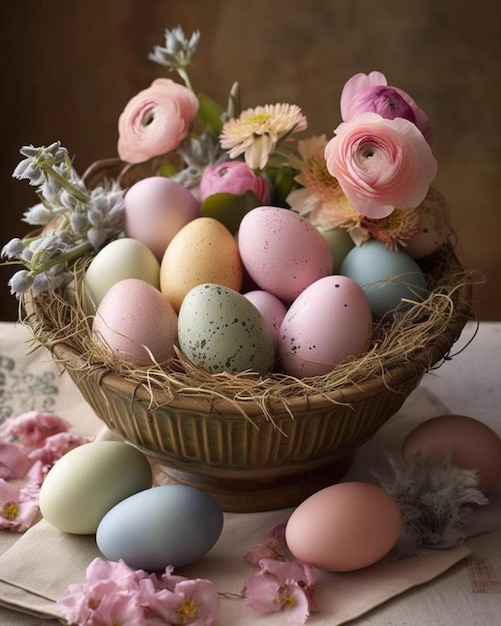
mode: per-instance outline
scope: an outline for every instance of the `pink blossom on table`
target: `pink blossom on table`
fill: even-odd
[[[119,132],[118,149],[119,157],[124,161],[131,163],[143,162],[153,157],[165,154],[176,149],[187,136],[192,122],[198,110],[199,102],[196,96],[188,88],[169,79],[161,78],[153,81],[150,87],[140,92],[129,101],[119,118],[118,127]]]
[[[341,93],[341,114],[343,121],[347,122],[351,121],[359,115],[368,112],[377,113],[387,119],[393,119],[397,117],[405,118],[416,125],[429,144],[432,138],[428,117],[425,113],[406,92],[396,87],[388,86],[386,76],[380,72],[374,71],[367,75],[362,73],[357,74],[348,80]]]
[[[29,411],[7,421],[2,427],[0,433],[5,438],[9,437],[14,441],[16,441],[28,448],[35,448],[43,445],[47,438],[58,433],[67,431],[69,425],[67,421],[55,414],[46,412],[33,411]]]
[[[28,480],[22,489],[22,492],[27,499],[32,499],[38,503],[39,496],[41,487],[47,473],[41,461],[36,461],[31,467],[26,476]]]
[[[189,579],[179,580],[172,589],[158,589],[150,579],[140,580],[141,596],[141,602],[147,609],[146,616],[160,619],[161,623],[171,625],[210,626],[215,623],[219,606],[219,599],[218,594],[210,581],[206,579]]]
[[[337,179],[344,193],[358,212],[367,217],[379,219],[387,216],[397,207],[401,209],[409,209],[417,207],[427,194],[431,181],[435,178],[437,171],[437,162],[422,134],[413,123],[403,118],[387,119],[375,113],[364,113],[350,122],[342,122],[335,131],[335,137],[328,142],[325,151],[326,164],[329,173]]]
[[[314,593],[318,578],[316,573],[310,566],[294,561],[281,561],[264,559],[259,562],[261,570],[245,582],[242,589],[242,594],[247,605],[261,613],[272,613],[284,610],[286,619],[289,623],[305,624],[311,612],[317,610],[314,600]]]
[[[62,615],[69,623],[81,626],[113,626],[118,623],[122,626],[145,624],[149,626],[212,626],[215,622],[218,609],[218,595],[210,581],[203,579],[192,580],[172,574],[173,568],[169,565],[163,574],[159,575],[129,568],[123,561],[111,562],[96,557],[86,569],[86,583],[69,585],[70,594],[58,601],[58,607]]]
[[[248,191],[253,192],[262,204],[266,204],[270,194],[269,187],[265,179],[258,175],[243,161],[229,161],[216,165],[210,165],[205,169],[200,182],[199,193],[201,202],[209,196],[218,193],[228,193],[236,195],[242,195]]]
[[[38,514],[38,508],[37,504],[34,500],[27,498],[17,486],[13,485],[0,478],[0,529],[8,529],[12,531],[23,532],[29,528]]]
[[[68,432],[62,432],[51,436],[46,439],[42,447],[36,449],[30,452],[29,457],[32,462],[41,461],[45,472],[49,470],[59,458],[69,451],[79,446],[92,441],[92,438],[82,436]]]
[[[244,560],[249,564],[255,566],[259,566],[260,561],[264,559],[284,560],[289,553],[287,547],[285,539],[285,533],[286,523],[279,523],[264,533],[263,542],[254,545],[244,556]]]
[[[24,478],[31,465],[31,462],[23,446],[13,443],[4,442],[0,440],[0,478],[9,479]]]

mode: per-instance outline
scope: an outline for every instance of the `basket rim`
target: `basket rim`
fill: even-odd
[[[266,399],[267,407],[274,413],[287,413],[287,419],[291,418],[290,412],[295,418],[311,409],[319,409],[336,403],[349,404],[364,401],[380,393],[383,386],[397,393],[399,384],[414,379],[419,379],[441,360],[445,359],[453,345],[460,335],[471,313],[466,304],[471,301],[472,285],[467,284],[460,286],[459,305],[455,308],[454,315],[445,331],[425,345],[416,350],[412,357],[404,359],[401,363],[385,368],[384,372],[359,384],[350,384],[328,392],[307,394],[290,398],[276,398],[271,396]],[[201,390],[199,395],[179,395],[174,397],[161,387],[154,387],[154,406],[168,405],[172,408],[207,413],[213,411],[220,413],[236,413],[236,406],[251,418],[263,414],[263,404],[253,398],[233,399],[205,394]],[[152,401],[152,392],[146,385],[137,383],[110,369],[104,364],[93,364],[92,375],[101,385],[119,394],[126,394],[140,401]],[[54,343],[49,349],[65,369],[70,369],[76,372],[85,370],[86,362],[78,351],[61,340]],[[26,299],[25,303],[26,315],[26,323],[30,326],[30,316],[36,315],[32,301]]]

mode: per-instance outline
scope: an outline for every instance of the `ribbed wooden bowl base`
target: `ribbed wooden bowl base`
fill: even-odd
[[[259,512],[286,508],[296,506],[318,490],[340,481],[349,469],[353,459],[352,454],[321,466],[313,470],[305,471],[290,475],[268,479],[216,478],[178,470],[160,465],[157,474],[158,483],[166,484],[173,483],[193,486],[203,490],[211,495],[220,505],[224,511],[240,513]]]

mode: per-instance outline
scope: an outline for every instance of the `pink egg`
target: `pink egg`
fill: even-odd
[[[174,347],[177,337],[177,315],[172,306],[155,287],[139,279],[126,279],[112,285],[99,304],[93,324],[93,337],[99,345],[122,360],[139,365],[151,364],[153,360],[160,363],[174,356]]]
[[[243,294],[260,312],[267,322],[269,327],[272,332],[275,342],[278,343],[280,327],[287,311],[285,305],[275,296],[267,291],[255,290]]]
[[[143,179],[132,185],[125,195],[124,230],[126,236],[142,241],[155,255],[160,262],[168,244],[177,232],[186,224],[200,215],[200,205],[191,192],[176,181],[162,176],[156,176]]]
[[[286,530],[286,543],[295,558],[303,562],[327,571],[345,572],[364,568],[382,559],[395,545],[400,535],[402,519],[399,507],[395,499],[380,486],[362,482],[344,482],[320,490],[301,503],[293,512],[287,523]]]
[[[372,332],[372,316],[367,298],[361,287],[353,280],[344,276],[334,275],[322,278],[305,289],[292,304],[286,314],[281,326],[278,348],[279,364],[287,374],[300,378],[307,376],[316,376],[326,374],[349,356],[357,356],[368,348]]]
[[[407,459],[418,453],[438,463],[447,455],[456,466],[467,469],[476,470],[478,478],[478,488],[484,492],[490,491],[501,479],[501,439],[490,427],[483,423],[470,417],[459,415],[441,415],[425,421],[408,434],[402,443],[402,458]]]
[[[268,206],[263,206],[252,210],[244,216],[240,224],[238,242],[241,259],[249,275],[261,289],[269,292],[286,302],[291,302],[307,287],[317,280],[332,273],[333,259],[329,245],[319,231],[309,222],[291,210]]]

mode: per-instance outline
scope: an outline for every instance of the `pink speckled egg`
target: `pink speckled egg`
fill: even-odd
[[[278,343],[280,327],[287,311],[285,305],[275,296],[268,292],[260,290],[254,290],[243,294],[259,311],[266,321],[273,335],[276,345]]]
[[[112,286],[102,299],[97,309],[93,324],[93,337],[99,345],[122,360],[139,365],[151,364],[153,360],[160,363],[174,356],[174,345],[177,339],[177,315],[172,306],[157,288],[140,279],[125,279]]]
[[[249,275],[261,289],[269,292],[286,302],[291,302],[313,282],[332,273],[333,259],[329,245],[315,226],[291,210],[268,206],[263,206],[252,210],[244,216],[241,222],[238,235],[238,242],[241,259]]]
[[[287,312],[281,325],[278,349],[279,364],[286,374],[292,375],[298,378],[323,375],[328,373],[349,356],[358,356],[368,348],[372,332],[372,317],[367,297],[361,287],[353,280],[345,276],[333,275],[320,279],[308,287],[292,304]]]
[[[127,236],[143,242],[155,255],[160,262],[168,244],[177,232],[186,224],[200,215],[200,205],[191,192],[176,181],[162,176],[154,176],[140,180],[129,188],[124,199],[124,231]]]

